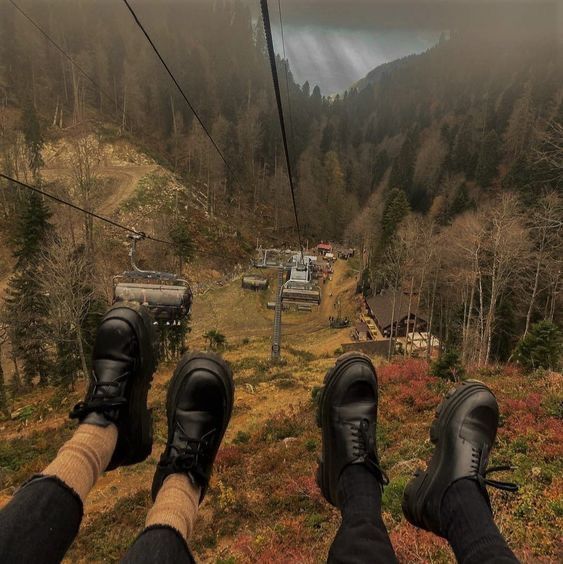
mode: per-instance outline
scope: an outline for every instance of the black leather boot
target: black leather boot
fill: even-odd
[[[378,384],[375,369],[369,357],[358,353],[348,353],[338,359],[335,366],[325,376],[324,387],[320,395],[317,421],[322,430],[322,454],[317,473],[317,482],[325,499],[336,507],[338,503],[338,482],[344,469],[352,464],[361,464],[374,474],[382,486],[389,482],[380,466],[377,453],[376,436],[378,396]]]
[[[121,303],[110,308],[102,320],[97,332],[93,353],[93,367],[90,383],[84,400],[76,405],[69,416],[81,422],[105,427],[112,423],[118,427],[118,438],[115,450],[107,470],[113,469],[119,466],[135,464],[144,460],[149,456],[152,448],[152,415],[147,406],[147,396],[156,366],[157,337],[151,317],[146,309],[136,304]]]
[[[486,485],[510,491],[517,491],[518,487],[514,484],[492,480],[486,477],[490,472],[510,469],[507,467],[487,468],[490,454],[496,437],[499,419],[499,409],[495,396],[483,383],[475,381],[466,381],[456,389],[452,389],[438,408],[430,430],[430,439],[436,446],[426,471],[417,470],[415,477],[406,487],[403,499],[403,511],[408,521],[414,525],[445,537],[444,525],[441,520],[441,506],[447,489],[455,482],[462,479],[473,479],[480,485],[482,492],[490,506]]]
[[[168,436],[166,448],[157,467],[152,486],[152,494],[154,500],[166,477],[175,473],[183,473],[201,488],[200,504],[206,494],[215,458],[231,417],[234,400],[234,384],[230,367],[220,356],[210,353],[193,353],[185,356],[180,362],[169,385],[167,401]]]

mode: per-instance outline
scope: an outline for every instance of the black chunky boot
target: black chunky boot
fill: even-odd
[[[487,468],[490,453],[496,437],[499,419],[499,409],[495,396],[483,383],[476,381],[466,381],[456,389],[452,389],[438,408],[430,430],[430,439],[436,446],[426,471],[417,470],[414,478],[406,487],[402,505],[405,516],[411,524],[442,536],[446,536],[445,525],[441,517],[442,502],[449,487],[459,480],[469,479],[476,481],[490,508],[490,502],[486,489],[487,485],[510,491],[517,491],[518,487],[514,484],[487,479],[487,475],[495,471],[506,470],[510,467]]]
[[[215,458],[231,417],[234,400],[234,384],[230,367],[220,356],[210,353],[193,353],[185,356],[180,362],[169,385],[167,401],[168,436],[166,448],[157,467],[152,486],[152,495],[154,500],[167,476],[176,473],[183,473],[201,488],[200,504],[206,494]]]
[[[152,448],[152,415],[147,406],[147,395],[157,363],[157,336],[151,317],[146,309],[136,304],[121,303],[112,307],[105,315],[98,329],[93,352],[93,367],[90,383],[84,400],[76,405],[69,416],[81,422],[106,427],[112,423],[116,425],[118,430],[117,445],[107,470],[140,462],[148,457]]]
[[[358,353],[348,353],[338,359],[334,368],[328,371],[320,397],[316,421],[322,430],[322,454],[317,473],[317,482],[325,499],[334,506],[338,506],[338,482],[343,471],[350,465],[363,465],[374,475],[382,486],[388,483],[387,477],[380,466],[377,453],[376,436],[378,396],[378,384],[375,369],[369,357]]]

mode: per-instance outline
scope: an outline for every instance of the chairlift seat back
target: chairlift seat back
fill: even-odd
[[[129,301],[141,304],[149,309],[157,321],[178,321],[188,316],[191,312],[192,300],[192,292],[188,285],[172,285],[148,283],[124,282],[120,282],[114,285],[114,303],[125,301]]]

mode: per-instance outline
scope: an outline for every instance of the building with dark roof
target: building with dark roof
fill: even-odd
[[[366,299],[366,302],[369,314],[374,320],[383,336],[388,337],[391,335],[391,328],[394,337],[406,336],[407,333],[418,332],[423,332],[427,330],[427,322],[425,314],[419,311],[417,306],[418,300],[417,296],[413,296],[409,307],[409,293],[399,292],[385,291],[381,293]]]

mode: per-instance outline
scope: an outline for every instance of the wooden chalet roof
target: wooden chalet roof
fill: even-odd
[[[388,291],[371,297],[366,300],[369,308],[372,314],[382,328],[390,327],[393,317],[393,292]],[[409,311],[409,295],[402,292],[396,292],[396,298],[394,320],[398,321],[406,317]],[[424,315],[417,311],[417,297],[413,296],[410,310],[412,315],[417,315],[417,317],[424,319]]]

